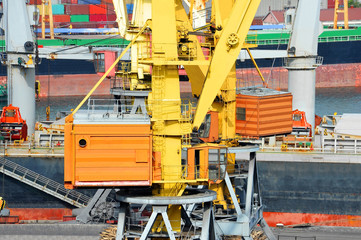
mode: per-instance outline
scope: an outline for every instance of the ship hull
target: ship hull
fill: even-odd
[[[358,155],[316,155],[300,153],[286,154],[268,153],[258,153],[257,158],[261,192],[265,209],[265,217],[271,226],[281,223],[288,225],[307,223],[318,225],[349,226],[356,226],[361,227],[361,193],[359,173],[361,172],[361,166]],[[7,202],[12,215],[18,215],[20,220],[62,220],[63,216],[71,215],[72,206],[36,189],[4,175],[0,180],[0,186],[4,186],[1,194]],[[63,158],[10,158],[15,162],[59,182],[63,182]],[[94,191],[84,191],[90,196]],[[331,163],[328,159],[333,159]]]
[[[64,60],[60,59],[54,60],[43,59],[37,70],[37,78],[40,82],[41,87],[40,96],[79,96],[86,95],[101,77],[94,71],[94,64],[92,61],[80,60]],[[319,43],[318,52],[324,59],[323,65],[316,69],[316,88],[331,87],[342,87],[361,86],[361,54],[355,49],[361,49],[361,41],[347,41],[343,42],[327,42]],[[282,59],[257,59],[256,61],[263,75],[268,82],[270,87],[276,89],[288,89],[288,71],[282,67]],[[262,83],[255,68],[250,60],[246,60],[245,62],[237,61],[238,87],[258,85]],[[98,88],[93,95],[109,95],[111,84],[110,80],[106,79]],[[184,71],[180,71],[181,75],[181,92],[191,92],[191,88]],[[282,44],[280,45],[260,45],[256,49],[285,50],[288,45]],[[6,83],[6,66],[0,67],[0,84]]]

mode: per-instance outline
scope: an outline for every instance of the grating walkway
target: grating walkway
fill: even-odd
[[[37,173],[28,169],[5,158],[0,157],[0,172],[1,172],[17,180],[29,185],[46,193],[70,204],[79,208],[85,207],[91,198],[88,196],[73,190],[65,189],[63,185]]]

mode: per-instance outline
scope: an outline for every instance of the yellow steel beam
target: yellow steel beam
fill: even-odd
[[[193,123],[193,128],[198,129],[207,113],[208,110],[214,100],[224,81],[228,75],[237,58],[245,40],[250,27],[257,10],[260,0],[250,0],[246,1],[242,0],[236,0],[233,7],[232,12],[217,44],[207,75],[198,104]]]
[[[250,48],[246,48],[247,51],[254,65],[255,66],[258,73],[263,83],[263,86],[268,87],[268,85],[265,80],[258,66],[249,49]]]
[[[207,70],[208,67],[204,65],[192,66],[184,65],[187,75],[191,84],[192,92],[193,95],[199,96],[202,90]],[[189,32],[193,31],[192,23],[190,22],[182,4],[182,0],[175,0],[176,13],[176,17],[177,21],[181,22],[183,26],[187,28]],[[197,38],[197,36],[191,35],[190,34],[189,39],[192,41],[196,43],[196,52],[197,50],[196,59],[199,61],[204,61],[205,59],[202,49]]]

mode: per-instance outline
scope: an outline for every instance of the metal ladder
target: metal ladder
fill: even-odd
[[[27,184],[46,193],[70,204],[79,208],[85,207],[92,197],[88,196],[73,190],[66,189],[63,185],[37,173],[30,170],[5,158],[0,157],[0,172],[1,172],[17,180]]]

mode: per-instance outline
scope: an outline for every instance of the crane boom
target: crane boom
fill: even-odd
[[[126,5],[124,0],[113,0],[114,11],[115,11],[117,17],[116,20],[118,24],[119,32],[119,33],[121,37],[125,37],[127,29],[128,29],[128,16],[126,8]]]
[[[234,5],[230,16],[228,22],[225,26],[215,49],[213,58],[212,58],[211,63],[208,69],[207,77],[202,90],[193,122],[193,128],[198,129],[203,121],[203,120],[206,115],[209,108],[212,104],[223,83],[227,77],[229,72],[234,64],[240,52],[260,2],[260,0],[249,0],[247,1],[237,0]]]

